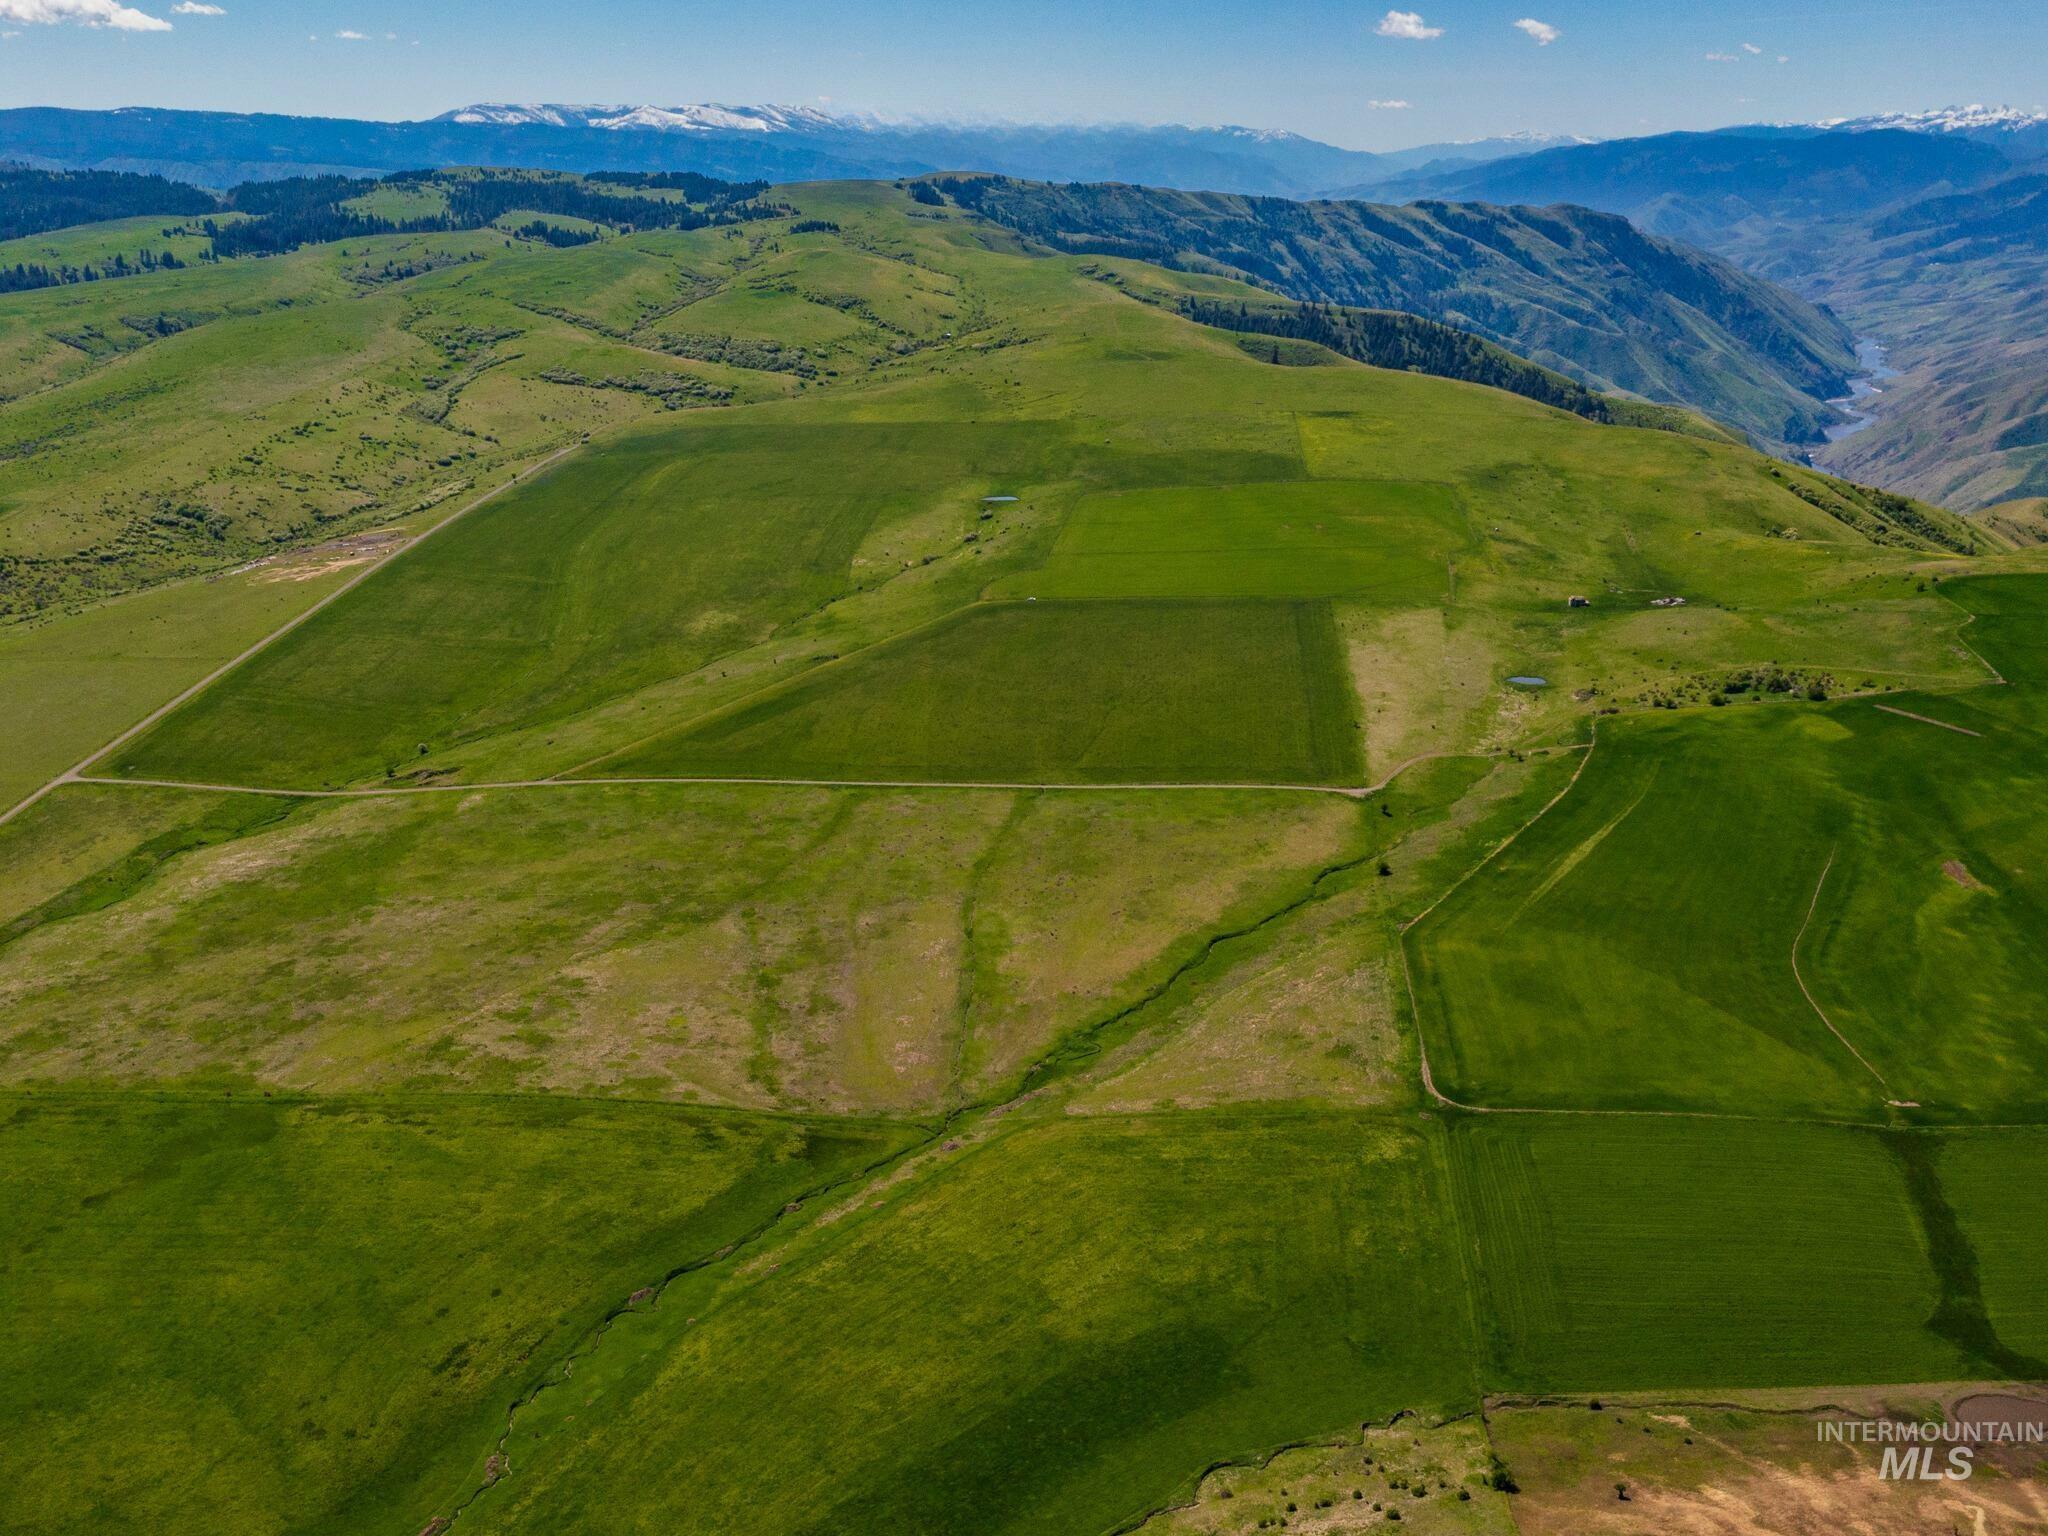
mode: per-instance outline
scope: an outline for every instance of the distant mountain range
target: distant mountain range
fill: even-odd
[[[1890,129],[1858,131],[1678,133],[1554,149],[1443,173],[1424,173],[1342,190],[1336,195],[1525,204],[1571,203],[1621,214],[1659,233],[1716,247],[1721,238],[1752,220],[1802,220],[1881,208],[1932,192],[1980,185],[2010,171],[2014,162],[1997,147],[1973,137]]]
[[[1365,188],[1375,198],[1577,205],[1618,213],[1650,231],[1701,246],[1826,305],[1858,332],[1886,343],[1902,376],[1885,385],[1874,426],[1815,452],[1824,468],[1964,509],[2048,494],[2048,206],[2048,116],[2005,109],[1967,108],[1860,119],[1821,127],[1678,134],[1548,150],[1483,166],[1411,176]]]
[[[975,170],[1058,179],[1112,179],[1183,188],[1197,169],[1219,170],[1229,179],[1259,185],[1200,187],[1211,190],[1313,191],[1334,168],[1375,180],[1424,171],[1445,172],[1559,145],[1591,142],[1579,137],[1524,132],[1470,141],[1435,143],[1382,154],[1342,149],[1291,132],[1235,126],[961,124],[896,122],[868,115],[836,115],[805,107],[701,105],[659,106],[480,103],[442,114],[436,122],[499,126],[532,126],[696,135],[757,134],[830,142],[836,152],[855,156],[906,156],[928,162],[922,170]],[[905,164],[893,174],[917,174]]]
[[[467,125],[577,127],[622,131],[647,130],[705,133],[792,133],[832,131],[857,121],[808,108],[776,106],[736,107],[710,103],[670,107],[613,105],[478,103],[441,114],[432,121]]]
[[[251,180],[327,171],[360,175],[462,164],[575,170],[682,170],[775,181],[908,176],[948,170],[979,170],[1043,180],[1123,181],[1185,189],[1299,197],[1380,194],[1404,179],[1438,196],[1444,181],[1544,153],[1603,147],[1573,136],[1522,133],[1376,153],[1345,149],[1290,132],[1240,127],[903,122],[792,105],[486,103],[464,106],[430,119],[402,122],[137,108],[91,111],[28,107],[0,110],[0,157],[41,168],[125,170],[224,187]],[[1981,145],[2012,160],[2048,155],[2048,114],[2003,107],[1968,106],[1796,125],[1753,125],[1690,138],[1839,142],[1877,132],[1914,133],[1930,141]]]
[[[2048,154],[2048,113],[2007,107],[1972,106],[1889,113],[1850,119],[1836,119],[1816,126],[1831,131],[1862,131],[1886,129],[1957,135],[1990,143],[2015,158],[2028,158]]]
[[[698,105],[662,106],[481,103],[422,121],[401,122],[133,108],[97,112],[28,107],[0,111],[0,157],[40,168],[124,170],[225,187],[252,180],[316,173],[365,175],[466,164],[565,170],[690,171],[742,179],[892,178],[948,170],[984,170],[1044,179],[1115,180],[1174,187],[1300,196],[1334,185],[1374,183],[1414,172],[1444,173],[1577,140],[1535,134],[1424,146],[1385,155],[1343,149],[1296,134],[1236,127],[924,124],[835,115],[801,107]]]

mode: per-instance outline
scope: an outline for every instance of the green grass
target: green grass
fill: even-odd
[[[1646,1117],[1517,1116],[1462,1119],[1454,1133],[1455,1159],[1483,1277],[1479,1303],[1491,1389],[1522,1392],[1722,1388],[1968,1378],[1989,1368],[1928,1329],[1941,1291],[1900,1167],[1871,1133],[1806,1126]]]
[[[149,859],[143,850],[167,835],[177,838],[226,810],[228,820],[239,820],[264,807],[264,802],[248,797],[212,796],[179,790],[137,789],[133,794],[116,796],[80,787],[60,788],[0,827],[0,944],[58,916],[74,916],[109,903],[96,898],[118,891],[125,896],[139,881],[116,873],[136,859]],[[245,809],[231,810],[238,800]]]
[[[1933,1120],[2035,1118],[2048,1109],[2048,1063],[2019,999],[2048,1000],[2048,965],[2033,937],[2047,920],[2047,781],[2039,767],[2038,621],[2048,582],[2029,580],[1952,586],[1961,604],[1985,603],[1986,615],[1967,632],[2012,668],[2013,685],[1950,696],[1895,695],[1882,702],[1756,704],[1608,724],[1572,793],[1446,901],[1409,939],[1420,1009],[1444,1091],[1472,1102],[1569,1107],[1691,1108],[1872,1118],[1892,1099]]]
[[[1408,939],[1416,993],[1439,1087],[1464,1102],[1578,1108],[1709,1108],[1734,1112],[1870,1115],[1887,1094],[1828,1033],[1801,993],[1791,967],[1792,946],[1828,855],[1847,840],[1846,809],[1830,803],[1809,743],[1817,736],[1822,753],[1848,735],[1822,712],[1743,704],[1709,718],[1610,723],[1567,796],[1457,890]],[[1769,816],[1736,814],[1736,810],[1768,805]]]
[[[707,421],[643,432],[570,459],[471,515],[382,572],[118,756],[117,773],[301,785],[348,782],[412,767],[421,754],[514,726],[559,719],[744,646],[853,588],[855,555],[874,525],[907,517],[963,479],[1040,459],[1062,434],[1029,422],[965,433],[921,426],[745,426]]]
[[[187,263],[197,260],[210,246],[210,237],[201,232],[198,219],[159,215],[101,221],[0,241],[0,266],[28,265],[94,267],[119,255],[134,264],[143,250],[159,256],[166,252]],[[238,215],[217,215],[219,222],[233,222]]]
[[[580,233],[604,234],[606,227],[590,220],[563,214],[515,208],[499,216],[493,223],[493,227],[508,232],[516,232],[537,222],[548,227]]]
[[[343,207],[369,217],[397,220],[424,218],[445,214],[449,209],[446,190],[434,185],[397,183],[379,185],[363,195],[347,200]]]
[[[933,1113],[1013,1079],[1062,1035],[1148,994],[1216,930],[1239,927],[1292,900],[1378,822],[1337,797],[1254,793],[1034,795],[954,791],[850,793],[765,787],[591,786],[317,803],[74,784],[0,829],[0,1082],[41,1085],[83,1080],[258,1090],[519,1090],[670,1098],[811,1111]]]
[[[885,1154],[901,1133],[873,1125],[816,1126],[665,1108],[522,1100],[284,1100],[58,1096],[10,1100],[0,1130],[0,1222],[10,1260],[0,1279],[0,1313],[9,1368],[0,1387],[0,1473],[9,1481],[9,1530],[53,1534],[137,1526],[167,1533],[410,1530],[472,1483],[514,1394],[636,1290],[755,1228],[788,1200]]]
[[[309,537],[308,510],[342,528],[413,506],[511,456],[662,408],[632,380],[666,373],[747,399],[799,387],[741,347],[728,366],[667,357],[670,333],[810,346],[794,323],[724,312],[779,305],[874,335],[793,401],[602,444],[609,469],[562,470],[560,508],[537,486],[494,528],[489,561],[466,593],[448,568],[431,571],[446,611],[420,615],[399,583],[358,595],[320,645],[321,705],[303,707],[310,727],[334,704],[339,728],[293,763],[268,756],[251,727],[214,719],[174,760],[307,783],[380,773],[427,742],[437,767],[474,761],[485,737],[552,727],[651,689],[697,687],[709,662],[787,640],[783,668],[924,622],[981,592],[1360,594],[1379,602],[1438,603],[1456,563],[1456,600],[1545,621],[1567,591],[1598,594],[1594,624],[1682,589],[1702,614],[1740,607],[1744,620],[1659,649],[1679,660],[1767,660],[1785,628],[1822,626],[1813,604],[1881,556],[1730,446],[1589,425],[1489,391],[1354,367],[1278,370],[1080,276],[1070,263],[999,255],[953,232],[883,216],[884,190],[812,189],[800,196],[888,254],[817,235],[779,247],[727,232],[649,235],[560,253],[464,245],[467,260],[342,302],[382,260],[436,253],[454,237],[389,237],[342,261],[326,251],[181,275],[250,290],[262,267],[294,282],[292,309],[242,314],[209,290],[204,325],[121,353],[85,379],[0,414],[0,441],[55,439],[62,451],[1,485],[13,547],[41,551],[70,538],[64,569],[108,573],[189,557],[148,498],[178,484],[181,504],[224,520],[223,551]],[[1830,658],[1913,665],[1941,627],[1928,602],[1889,592],[1902,624],[1837,621]],[[578,683],[515,676],[488,700],[436,679],[435,667],[529,671],[520,647],[575,656]],[[147,384],[151,417],[123,437],[87,424],[108,395]],[[105,504],[87,527],[63,519],[84,487]],[[199,408],[179,393],[196,376],[217,382],[222,398]],[[983,524],[975,502],[996,490],[1025,498]],[[296,678],[267,702],[291,714],[310,687]],[[779,459],[739,443],[749,432],[797,448]],[[1606,648],[1592,646],[1578,669],[1602,683]],[[731,564],[748,550],[784,556],[778,568]],[[592,749],[649,734],[642,719]],[[472,542],[443,558],[479,566]],[[677,715],[722,703],[698,692]]]
[[[916,1185],[778,1252],[778,1266],[706,1278],[634,1319],[518,1423],[509,1448],[517,1472],[462,1516],[486,1531],[556,1530],[600,1524],[618,1530],[883,1532],[1104,1531],[1184,1489],[1210,1460],[1342,1428],[1405,1407],[1469,1402],[1467,1327],[1432,1148],[1411,1129],[1347,1115],[1211,1115],[1070,1121],[1020,1133],[947,1159]]]
[[[2048,599],[2048,579],[2032,574],[1978,575],[1964,581],[1946,583],[1943,590],[1948,598],[1972,617],[1963,637],[2014,685],[2014,693],[1972,700],[2026,720],[2039,719],[2033,706],[2043,688],[2048,690],[2048,639],[2043,636],[2039,615]]]
[[[11,724],[0,736],[0,811],[85,758],[164,702],[317,600],[352,571],[338,568],[299,580],[265,579],[273,573],[255,571],[161,588],[27,624],[0,627],[0,716]]]
[[[2040,1283],[2048,1250],[2048,1135],[2038,1130],[1976,1131],[1944,1138],[1933,1163],[1974,1261],[1974,1276],[1985,1314],[2005,1348],[2039,1359],[2048,1359],[2048,1297]]]
[[[678,774],[906,780],[1024,781],[1348,782],[1360,776],[1352,697],[1327,607],[1310,603],[1132,601],[985,604],[939,626],[854,657],[591,768],[601,775]]]
[[[298,284],[292,309],[223,313],[0,414],[0,444],[57,435],[47,471],[0,474],[0,550],[66,548],[58,567],[108,578],[195,555],[158,521],[130,442],[156,446],[154,488],[198,476],[185,503],[222,521],[221,550],[308,537],[307,514],[345,528],[423,503],[538,447],[643,418],[679,397],[702,407],[599,441],[554,474],[419,550],[118,759],[118,770],[312,788],[409,772],[493,778],[563,771],[700,720],[809,667],[906,633],[986,596],[1294,596],[1459,612],[1486,652],[1482,691],[1428,750],[1499,744],[1515,724],[1499,678],[1536,665],[1574,694],[1632,692],[1706,668],[1784,659],[1945,679],[1969,669],[1944,643],[1955,613],[1897,578],[1909,561],[1791,494],[1765,462],[1729,444],[1595,425],[1474,386],[1351,366],[1285,370],[1087,277],[1076,263],[993,251],[954,220],[906,221],[891,188],[795,189],[802,211],[841,222],[845,236],[729,231],[661,232],[563,252],[414,236],[265,263]],[[110,392],[148,382],[153,417],[124,438],[73,430]],[[1410,714],[1443,691],[1426,649],[1375,675],[1378,694]],[[106,563],[105,519],[66,520],[60,488],[102,495],[119,559]],[[760,344],[836,349],[828,368],[800,379]],[[383,284],[380,262],[477,257]],[[227,400],[181,407],[182,380],[222,380]],[[1543,703],[1546,730],[1585,713],[1561,692]],[[1651,610],[1651,598],[1675,591],[1692,602],[1682,614]],[[1563,616],[1572,592],[1593,593],[1595,608]]]
[[[1054,597],[1356,597],[1389,604],[1424,605],[1445,599],[1448,561],[1467,539],[1454,497],[1444,487],[1398,483],[1291,481],[1275,484],[1210,488],[1190,487],[1086,497],[1072,511],[1043,569],[1010,578],[1001,588],[1007,595]]]
[[[669,339],[712,336],[771,343],[803,353],[835,353],[856,339],[865,337],[872,348],[880,340],[855,314],[809,299],[778,284],[759,281],[730,288],[675,311],[654,324],[654,336]]]

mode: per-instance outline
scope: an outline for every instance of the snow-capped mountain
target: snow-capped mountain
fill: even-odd
[[[688,104],[679,106],[530,103],[478,103],[441,115],[433,121],[470,125],[574,127],[619,130],[758,133],[798,131],[847,126],[851,122],[811,108],[772,105],[736,107],[715,103]]]
[[[1926,132],[1948,132],[2016,131],[2048,125],[2048,112],[2026,110],[2009,106],[1989,106],[1975,104],[1911,112],[1900,111],[1850,118],[1825,120],[1815,126],[1833,130],[1852,130],[1895,129]]]
[[[1899,130],[1959,138],[1990,145],[2013,160],[2032,160],[2048,155],[2048,112],[2004,106],[1974,104],[1919,111],[1898,111],[1824,122],[1814,126],[1830,132],[1864,132],[1878,130]]]
[[[1030,178],[1124,181],[1221,191],[1305,195],[1338,182],[1372,180],[1419,162],[1410,154],[1388,157],[1338,148],[1290,131],[1255,127],[1118,124],[1082,125],[894,120],[785,105],[736,106],[718,103],[658,105],[486,102],[462,107],[433,119],[434,126],[524,134],[548,132],[629,136],[642,144],[636,156],[662,154],[651,135],[691,142],[702,150],[665,152],[716,158],[752,143],[754,160],[772,180],[779,173],[764,157],[784,157],[792,176],[915,173],[934,170],[989,170]]]
[[[1094,125],[1045,125],[935,120],[909,121],[829,113],[813,108],[770,104],[747,106],[706,103],[670,106],[613,104],[491,103],[472,104],[440,115],[432,121],[471,125],[576,127],[596,129],[717,133],[859,133],[881,136],[1009,137],[1168,136],[1327,152],[1332,147],[1290,130],[1229,124],[1206,126],[1109,123]],[[1490,137],[1437,143],[1371,155],[1391,171],[1438,160],[1470,162],[1592,140],[1576,136],[1525,130]]]
[[[54,166],[146,170],[217,186],[317,171],[367,175],[421,167],[469,164],[581,171],[688,171],[773,182],[896,177],[944,171],[987,171],[1040,180],[1114,182],[1229,193],[1312,198],[1332,188],[1368,187],[1434,162],[1467,165],[1571,141],[1530,134],[1379,154],[1341,148],[1290,131],[1242,126],[902,121],[788,105],[496,102],[466,105],[428,120],[389,122],[141,108],[106,112],[0,107],[0,153]]]

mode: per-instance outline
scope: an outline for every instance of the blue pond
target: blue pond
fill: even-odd
[[[1510,677],[1506,680],[1513,685],[1530,688],[1539,688],[1548,686],[1547,680],[1541,677],[1519,675]]]

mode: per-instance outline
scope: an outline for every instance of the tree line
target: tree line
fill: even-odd
[[[46,171],[17,166],[0,167],[0,239],[12,239],[84,223],[143,216],[184,217],[212,212],[217,205],[214,196],[200,188],[174,182],[158,175],[89,171]]]
[[[246,184],[229,193],[229,207],[252,216],[240,221],[205,221],[216,257],[275,254],[302,246],[382,235],[481,229],[516,211],[572,217],[618,230],[697,229],[781,216],[786,207],[756,201],[766,183],[731,183],[686,172],[630,178],[618,173],[600,178],[541,177],[516,173],[449,173],[404,171],[378,180],[325,176]],[[445,198],[446,212],[390,218],[345,205],[385,185],[430,188]],[[580,244],[591,238],[531,220],[520,232],[546,227],[551,245]],[[681,190],[683,199],[655,198],[609,189],[623,184],[638,190]]]
[[[16,292],[123,277],[139,273],[183,268],[186,264],[168,249],[158,252],[143,249],[132,261],[121,252],[99,263],[50,265],[16,262],[12,266],[0,265],[0,293]]]
[[[760,200],[769,187],[762,181],[733,182],[692,172],[607,172],[585,177],[508,172],[408,171],[378,179],[329,174],[244,183],[221,195],[159,176],[116,172],[56,172],[0,166],[0,240],[119,218],[155,216],[188,220],[210,240],[202,260],[278,254],[306,245],[390,235],[479,229],[514,211],[577,218],[615,230],[694,229],[780,216],[789,209]],[[0,292],[121,276],[184,264],[168,252],[142,252],[94,264],[58,265],[23,262],[0,270]],[[386,185],[429,189],[440,194],[446,208],[414,214],[386,214],[348,205]],[[519,232],[560,246],[589,239],[533,219]]]
[[[1267,306],[1187,298],[1178,307],[1191,320],[1221,329],[1314,342],[1339,354],[1377,367],[1428,374],[1496,387],[1602,423],[1616,419],[1608,398],[1566,377],[1532,363],[1469,332],[1411,314],[1310,303]]]

